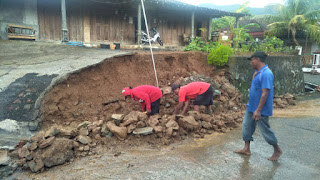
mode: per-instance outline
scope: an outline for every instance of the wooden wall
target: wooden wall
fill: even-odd
[[[70,42],[71,41],[84,41],[84,37],[83,18],[83,2],[78,0],[66,0],[67,21],[68,34]]]
[[[123,6],[97,3],[93,1],[79,0],[68,0],[66,5],[67,11],[67,21],[69,40],[74,41],[106,42],[117,42],[129,44],[136,44],[137,12],[138,5],[137,4]],[[158,29],[164,45],[182,45],[183,43],[182,38],[183,34],[191,34],[191,12],[185,11],[170,11],[163,9],[155,9],[147,11],[148,21],[149,28],[154,27]],[[38,0],[39,26],[39,32],[40,40],[61,40],[61,7],[60,0]],[[202,27],[208,29],[208,17],[204,16],[205,17],[195,14],[195,36],[196,34],[198,21]],[[201,34],[202,39],[207,39],[207,32]],[[142,21],[142,25],[144,28],[144,21]]]
[[[153,27],[157,28],[159,32],[163,42],[166,45],[183,45],[183,34],[187,34],[191,36],[191,13],[173,13],[163,12],[156,15],[157,14],[152,14],[148,19],[149,28]],[[201,16],[197,17],[195,14],[194,29],[194,35],[196,36],[197,27],[197,23],[200,22],[201,24],[201,28],[206,28],[208,31],[209,18],[202,18]],[[201,35],[202,39],[206,39],[208,36],[206,31],[205,33],[201,33]],[[159,17],[159,14],[165,14],[165,16],[163,16]],[[156,23],[154,23],[154,19],[156,19]]]
[[[91,41],[96,42],[100,42],[104,41],[111,42],[121,42],[134,44],[135,42],[135,27],[134,23],[130,24],[129,21],[129,17],[124,18],[124,16],[110,15],[98,15],[91,12],[90,17],[90,35]]]
[[[61,7],[60,0],[39,0],[38,3],[38,11],[39,31],[39,39],[42,40],[57,40],[57,41],[61,40]]]

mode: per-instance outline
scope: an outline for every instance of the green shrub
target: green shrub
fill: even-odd
[[[189,45],[184,48],[184,51],[201,51],[201,49],[205,43],[202,41],[201,41],[199,37],[197,37],[191,41]]]
[[[184,48],[184,51],[200,51],[205,52],[207,53],[211,51],[211,49],[215,48],[216,44],[217,43],[211,42],[207,43],[200,40],[200,37],[197,37],[191,41],[189,45]]]
[[[212,64],[216,66],[223,66],[227,63],[229,56],[233,54],[234,53],[232,49],[229,46],[225,45],[218,44],[215,48],[212,49],[207,57],[208,64]]]

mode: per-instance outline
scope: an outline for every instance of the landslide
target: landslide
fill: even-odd
[[[121,93],[122,89],[127,86],[150,85],[156,85],[154,72],[150,52],[139,52],[132,55],[123,56],[110,58],[99,64],[85,69],[71,75],[64,81],[54,86],[44,97],[41,103],[41,109],[42,129],[46,129],[53,125],[77,126],[81,122],[86,121],[109,120],[112,114],[117,113],[127,114],[133,110],[140,110],[140,105],[136,102],[123,102],[124,98]],[[201,74],[212,78],[219,74],[219,70],[207,64],[205,53],[195,52],[155,52],[154,56],[159,84],[160,88],[171,84],[184,77],[188,77],[192,74]],[[103,103],[115,101],[117,102],[106,105]],[[162,106],[161,112],[164,113],[164,107]],[[177,98],[171,94],[172,98]],[[171,106],[169,110],[175,108]]]

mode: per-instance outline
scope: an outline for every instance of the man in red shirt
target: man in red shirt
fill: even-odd
[[[146,109],[147,114],[152,114],[150,115],[158,114],[160,109],[160,98],[162,97],[162,93],[160,89],[158,87],[147,85],[141,85],[143,86],[138,86],[134,88],[130,87],[127,87],[122,90],[122,93],[125,97],[126,98],[130,96],[132,100],[133,99],[134,99],[140,102],[142,109],[142,110],[144,113]]]
[[[179,84],[173,84],[172,86],[172,90],[175,94],[179,95],[179,103],[174,112],[174,114],[177,114],[182,110],[181,114],[185,114],[189,105],[190,100],[196,99],[195,100],[193,104],[194,104],[194,109],[195,111],[199,111],[199,105],[205,105],[207,109],[206,109],[209,114],[211,114],[211,106],[213,103],[213,90],[212,86],[208,83],[202,82],[192,82],[182,87],[181,88]],[[184,108],[183,106],[184,103]]]

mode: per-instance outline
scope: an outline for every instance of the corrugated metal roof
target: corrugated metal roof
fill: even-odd
[[[210,8],[200,7],[189,4],[184,3],[176,0],[148,0],[148,1],[156,3],[164,3],[170,5],[174,5],[176,8],[188,10],[193,10],[198,13],[209,15],[216,17],[228,16],[241,17],[248,15],[243,13],[238,13],[223,11],[215,9]]]

